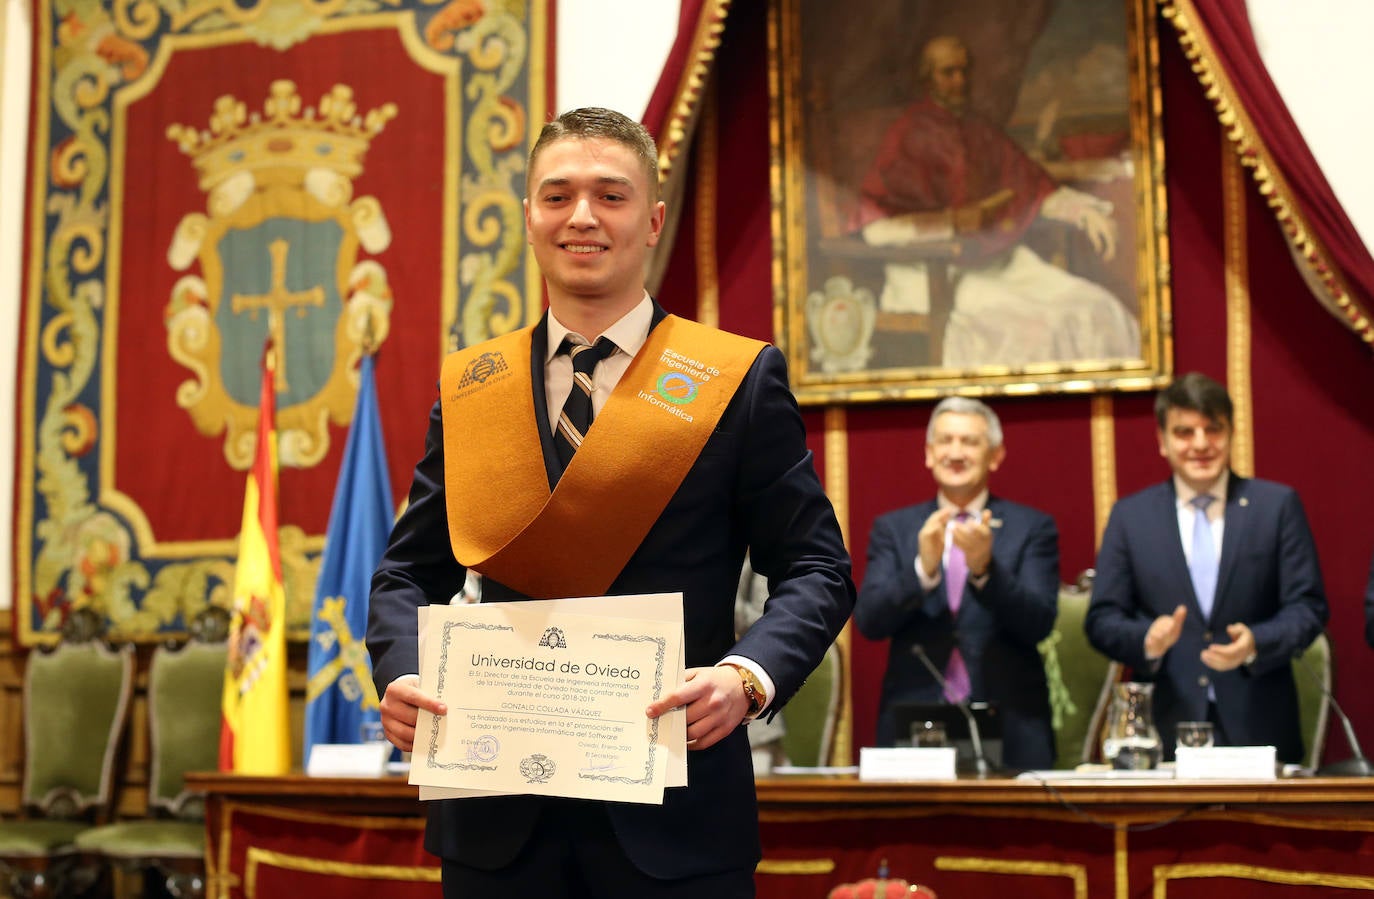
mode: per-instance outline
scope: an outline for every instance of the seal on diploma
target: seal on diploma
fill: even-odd
[[[470,742],[468,749],[468,760],[479,762],[492,762],[498,757],[500,750],[500,743],[494,735],[483,735]]]
[[[545,783],[552,777],[556,770],[556,765],[554,761],[541,753],[535,753],[522,760],[519,766],[520,773],[528,783]]]

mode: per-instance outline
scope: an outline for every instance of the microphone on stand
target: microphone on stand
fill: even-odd
[[[1351,721],[1338,704],[1332,692],[1317,672],[1310,665],[1304,654],[1297,654],[1296,657],[1301,668],[1309,675],[1325,697],[1341,723],[1349,746],[1353,754],[1349,759],[1339,762],[1323,765],[1314,772],[1319,776],[1346,777],[1374,777],[1374,767],[1363,753],[1354,731]]]
[[[958,708],[968,724],[977,777],[986,778],[990,772],[990,767],[984,752],[978,723],[966,699],[951,704]],[[932,676],[946,697],[951,693],[948,683],[942,674],[932,662],[920,644],[913,644],[910,649]]]

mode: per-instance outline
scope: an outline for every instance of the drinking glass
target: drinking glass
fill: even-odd
[[[948,745],[948,741],[946,729],[944,722],[927,720],[915,722],[911,725],[911,746],[916,747],[944,747]]]
[[[1181,747],[1190,747],[1195,748],[1212,747],[1214,743],[1213,723],[1206,721],[1182,721],[1177,724],[1176,731],[1177,745]]]

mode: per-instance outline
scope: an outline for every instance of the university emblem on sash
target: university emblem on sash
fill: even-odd
[[[177,399],[201,433],[213,437],[225,432],[224,454],[231,467],[245,471],[253,462],[260,355],[269,335],[275,357],[280,464],[302,468],[316,465],[329,450],[329,422],[346,426],[352,414],[357,386],[356,365],[362,353],[381,345],[388,333],[392,300],[385,269],[374,259],[359,259],[360,251],[377,255],[391,244],[391,231],[377,197],[353,197],[353,181],[362,171],[366,149],[398,111],[393,103],[359,114],[350,87],[338,83],[312,108],[303,109],[293,81],[274,81],[261,113],[248,114],[244,103],[229,94],[217,99],[206,130],[174,123],[166,133],[192,161],[207,197],[207,214],[192,212],[181,218],[167,253],[170,266],[187,274],[175,283],[165,314],[169,355],[192,373],[178,388]]]

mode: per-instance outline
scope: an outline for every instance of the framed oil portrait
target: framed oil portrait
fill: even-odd
[[[851,0],[770,0],[770,70],[776,339],[788,357],[795,392],[802,403],[865,402],[961,393],[1002,394],[1154,389],[1168,378],[1171,353],[1164,167],[1154,0]]]

